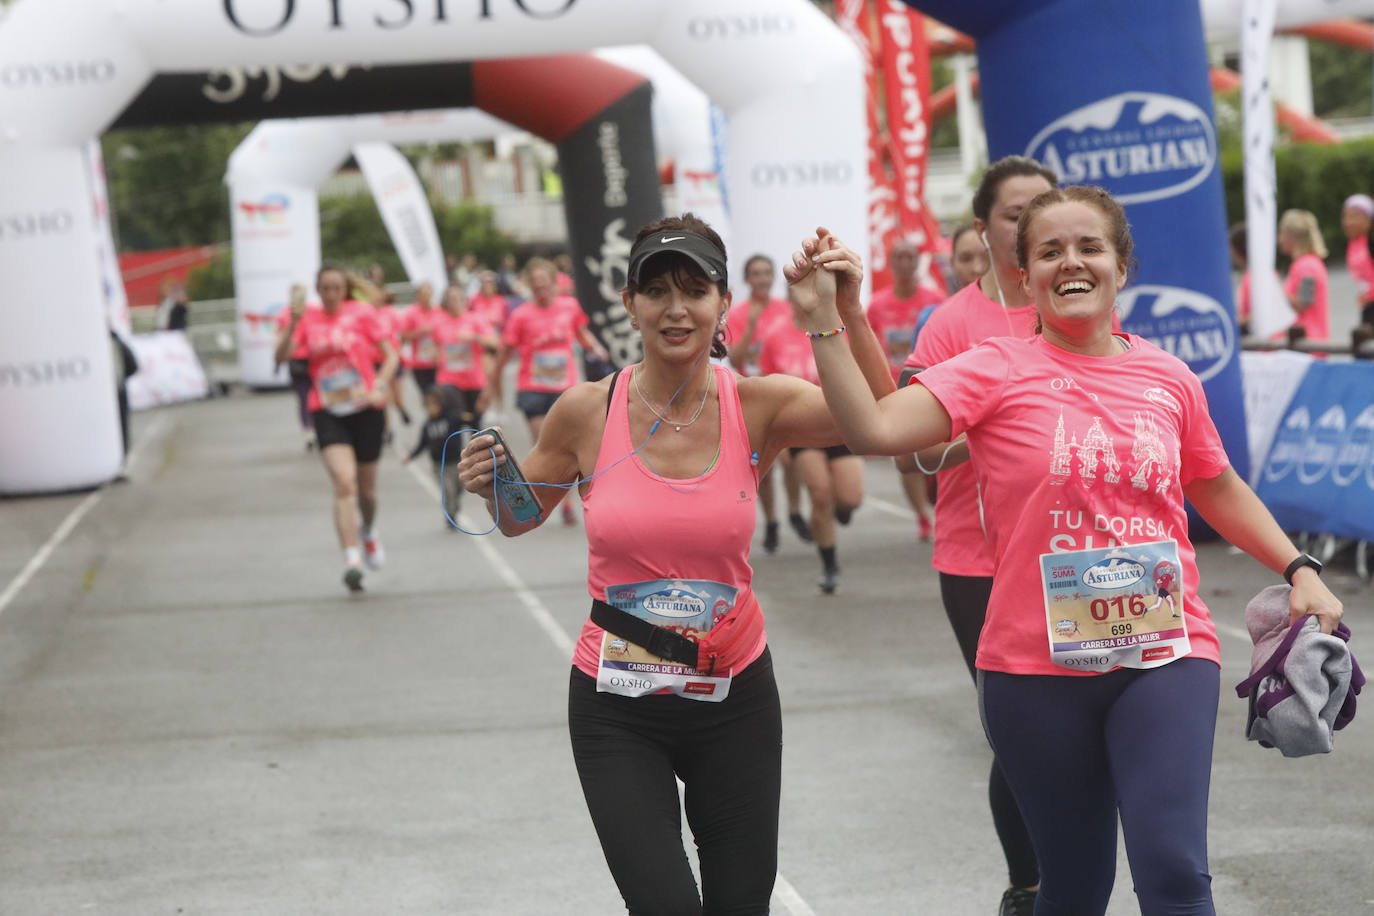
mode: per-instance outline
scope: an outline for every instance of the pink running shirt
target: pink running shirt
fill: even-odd
[[[439,322],[434,335],[438,346],[439,360],[435,384],[451,386],[466,390],[481,390],[487,386],[487,378],[483,363],[484,346],[478,341],[479,337],[494,338],[496,333],[485,317],[469,309],[457,317],[445,312]]]
[[[404,310],[400,325],[400,331],[409,332],[428,328],[429,332],[424,336],[413,338],[410,342],[410,359],[406,364],[407,368],[436,368],[438,356],[437,344],[432,335],[440,317],[445,314],[443,310],[431,304],[430,308],[424,309],[417,303],[411,305]]]
[[[762,341],[758,364],[760,375],[783,374],[803,379],[819,386],[819,376],[810,339],[789,320],[785,323],[773,323]]]
[[[348,376],[356,379],[356,386],[370,391],[376,375],[372,357],[377,342],[386,337],[375,310],[369,305],[350,300],[345,302],[337,314],[330,317],[323,308],[308,309],[296,326],[293,339],[307,354],[309,373],[313,383],[307,399],[307,410],[322,410],[321,387],[330,387],[331,381]]]
[[[1188,538],[1182,486],[1196,478],[1214,479],[1230,465],[1209,413],[1200,382],[1184,363],[1136,335],[1116,335],[1129,341],[1130,350],[1106,357],[1086,357],[1058,349],[1037,336],[1029,340],[997,338],[917,376],[949,412],[954,434],[967,433],[978,480],[988,507],[988,527],[996,562],[993,588],[976,658],[977,668],[1010,673],[1092,676],[1052,663],[1039,563],[1040,554],[1173,539],[1177,542],[1186,622],[1193,657],[1219,661],[1217,638],[1209,612],[1199,597],[1195,552]]]
[[[578,374],[573,348],[579,330],[589,325],[589,318],[575,298],[559,295],[546,310],[529,301],[519,306],[509,316],[502,333],[502,342],[517,351],[520,362],[516,391],[562,392],[578,382]]]
[[[1308,340],[1327,341],[1330,337],[1328,279],[1325,263],[1316,254],[1310,253],[1295,259],[1290,267],[1284,283],[1284,291],[1289,297],[1297,296],[1304,281],[1310,281],[1314,297],[1312,305],[1300,313],[1295,324],[1306,329]]]
[[[592,598],[603,600],[608,585],[666,579],[710,580],[738,588],[734,608],[741,618],[763,614],[751,587],[752,569],[747,560],[756,525],[758,480],[733,373],[723,366],[714,366],[720,411],[720,454],[701,479],[664,481],[636,456],[614,464],[635,449],[629,432],[627,395],[633,367],[627,367],[617,376],[594,473],[611,468],[592,482],[583,502],[589,553],[588,592]],[[587,619],[575,648],[573,664],[591,677],[596,678],[604,630]],[[761,627],[758,638],[718,664],[718,671],[733,669],[735,677],[763,653],[767,639]]]
[[[468,298],[468,311],[483,315],[491,326],[499,330],[504,325],[507,309],[506,298],[498,294],[488,297],[477,294]]]
[[[911,353],[918,319],[925,306],[941,303],[944,299],[939,292],[926,287],[919,287],[910,298],[899,299],[892,287],[878,292],[872,296],[867,314],[870,325],[883,346],[895,381],[899,376]]]
[[[291,310],[289,304],[278,312],[274,320],[279,331],[289,327],[291,319]],[[297,343],[290,354],[290,359],[302,359],[307,358],[308,352],[303,344]],[[305,313],[315,310],[322,310],[320,302],[307,302]]]
[[[965,286],[935,311],[922,330],[915,347],[904,365],[922,368],[934,366],[954,357],[990,338],[1009,336],[1028,338],[1033,335],[1037,314],[1034,305],[1009,310],[985,296],[976,282]],[[976,473],[969,461],[938,473],[932,567],[946,574],[975,577],[992,576],[994,565],[991,545],[985,537]]]
[[[1349,240],[1346,253],[1346,266],[1356,284],[1359,301],[1362,305],[1374,303],[1374,260],[1370,257],[1367,235]]]
[[[773,326],[780,323],[787,326],[792,326],[792,312],[790,303],[784,300],[772,298],[764,309],[758,320],[744,364],[735,366],[736,371],[745,376],[757,376],[762,374],[759,369],[759,356],[763,340],[770,332]],[[746,299],[734,303],[727,313],[725,338],[728,346],[733,346],[743,340],[748,324],[752,300]]]

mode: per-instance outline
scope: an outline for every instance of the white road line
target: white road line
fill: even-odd
[[[916,519],[915,513],[908,508],[874,497],[866,495],[863,502],[865,506],[870,505],[877,510],[896,517],[912,521]]]
[[[1243,628],[1218,622],[1214,620],[1214,624],[1218,632],[1228,635],[1249,644],[1252,642],[1249,632]]]
[[[777,873],[773,895],[773,899],[782,905],[794,916],[817,916],[814,912],[782,874]]]
[[[557,622],[546,607],[486,538],[476,538],[476,547],[521,601],[536,623],[548,636],[563,657],[570,657],[574,647],[574,640]],[[814,912],[780,872],[776,876],[773,900],[782,905],[791,916],[817,916]],[[407,466],[412,475],[426,492],[437,502],[441,498],[437,482],[423,471],[419,465],[413,463]],[[476,530],[476,524],[465,514],[460,513],[457,520],[467,529]]]
[[[90,493],[70,512],[53,533],[0,595],[0,615],[4,612],[24,587],[38,572],[89,511],[102,499],[107,489],[107,483]],[[151,441],[159,436],[168,423],[165,417],[155,421],[132,450],[126,463],[126,469],[131,470],[141,456],[143,448]]]

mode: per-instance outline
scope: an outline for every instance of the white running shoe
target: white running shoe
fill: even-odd
[[[379,570],[384,566],[386,557],[385,551],[379,537],[374,533],[370,533],[363,538],[363,557],[366,564],[371,570]]]

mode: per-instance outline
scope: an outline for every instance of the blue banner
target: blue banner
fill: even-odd
[[[1124,204],[1132,227],[1140,272],[1117,299],[1123,328],[1144,336],[1185,361],[1203,382],[1213,416],[1237,473],[1247,478],[1249,461],[1227,249],[1224,202],[1199,0],[996,0],[979,4],[960,0],[906,0],[911,5],[973,36],[977,42],[984,119],[990,160],[1014,153],[1033,157],[1055,170],[1064,184],[1102,185]]]
[[[1374,364],[1361,362],[1333,364],[1314,360],[1289,404],[1259,475],[1257,492],[1285,530],[1329,533],[1346,537],[1374,540]]]

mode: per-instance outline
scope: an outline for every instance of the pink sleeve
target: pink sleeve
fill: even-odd
[[[515,310],[508,318],[502,332],[501,339],[503,345],[510,347],[518,347],[522,336],[521,331],[524,322],[525,310],[521,307]]]
[[[1010,358],[993,344],[984,343],[966,352],[925,369],[912,381],[921,383],[932,393],[945,409],[951,420],[951,436],[957,436],[975,426],[996,410],[1006,386],[1010,368]]]
[[[1183,379],[1183,391],[1185,403],[1185,414],[1181,433],[1179,482],[1185,485],[1195,479],[1212,479],[1224,472],[1231,464],[1210,414],[1204,390],[1199,380],[1185,367],[1186,375]]]
[[[906,363],[906,367],[925,368],[934,366],[959,354],[961,350],[954,345],[950,326],[958,309],[937,309],[927,322],[918,336],[914,350]]]
[[[770,332],[759,341],[758,364],[759,371],[761,375],[777,374],[779,370],[775,357],[776,348],[774,344],[775,334]]]

